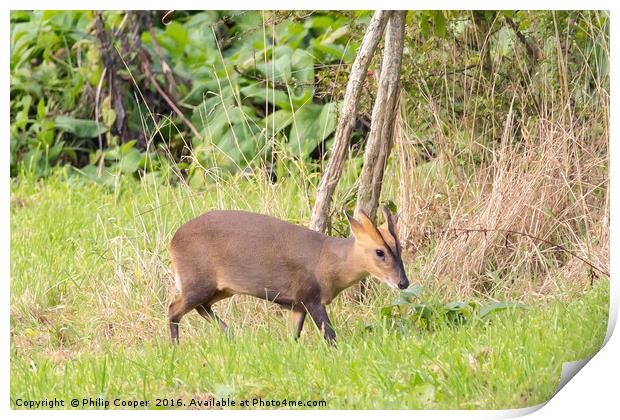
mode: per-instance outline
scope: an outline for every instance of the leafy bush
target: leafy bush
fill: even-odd
[[[391,304],[380,309],[381,316],[390,321],[392,326],[403,328],[409,326],[420,327],[426,329],[430,329],[448,324],[459,325],[469,322],[489,322],[498,314],[510,310],[524,309],[528,307],[520,302],[500,301],[482,304],[475,301],[455,301],[444,304],[422,302],[420,298],[423,288],[419,286],[412,286],[400,292],[398,297]]]
[[[116,164],[127,161],[117,157],[117,147],[130,148],[131,164],[122,163],[121,173],[159,167],[155,156],[145,152],[153,142],[166,149],[167,155],[179,162],[181,169],[218,166],[231,171],[251,165],[257,156],[273,154],[276,144],[282,144],[285,152],[304,159],[333,133],[338,103],[320,87],[325,83],[316,71],[335,63],[350,63],[354,58],[357,42],[353,37],[355,19],[364,24],[368,12],[354,12],[353,17],[338,13],[316,13],[305,20],[294,15],[262,12],[201,12],[181,13],[167,26],[150,13],[137,41],[127,33],[124,13],[104,12],[101,16],[103,30],[96,27],[98,16],[91,11],[47,12],[12,12],[11,17],[11,175],[16,176],[20,167],[39,176],[47,176],[52,166],[65,163],[84,168],[82,172],[107,177],[119,172]],[[172,97],[200,133],[195,137],[162,98],[131,49],[126,48],[130,42],[133,50],[145,50],[155,81]],[[126,67],[115,71],[115,82],[125,88],[115,97],[111,80],[103,74],[106,53],[98,36],[102,32],[109,34]],[[129,136],[125,139],[115,124],[119,123],[118,100],[126,112]],[[171,69],[173,87],[166,77],[166,68]],[[182,160],[188,154],[192,155],[191,166]]]

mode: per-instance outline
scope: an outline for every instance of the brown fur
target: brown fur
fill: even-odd
[[[189,221],[176,232],[170,244],[173,273],[180,283],[180,296],[170,305],[169,312],[171,338],[178,341],[178,323],[184,314],[195,308],[204,317],[216,320],[220,325],[226,326],[210,309],[215,302],[236,294],[245,294],[273,301],[295,312],[297,335],[301,332],[306,313],[310,314],[330,342],[335,338],[325,308],[341,291],[359,281],[369,273],[393,284],[406,280],[399,253],[391,243],[398,243],[393,230],[382,225],[381,234],[364,214],[359,215],[362,222],[349,218],[354,236],[349,238],[334,238],[269,216],[240,211],[213,211]],[[375,254],[377,248],[385,249],[385,261],[381,261]]]

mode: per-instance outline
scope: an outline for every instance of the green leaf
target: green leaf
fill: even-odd
[[[429,305],[423,303],[419,304],[414,304],[409,307],[413,311],[412,316],[419,318],[429,319],[433,314],[433,310]]]
[[[434,12],[434,18],[433,16],[434,23],[435,35],[436,35],[442,38],[445,37],[446,33],[446,20],[443,11],[438,10]]]
[[[314,59],[311,54],[307,51],[302,49],[297,49],[293,54],[291,59],[292,73],[293,78],[300,82],[305,83],[314,83]]]
[[[422,292],[422,286],[418,285],[413,285],[408,288],[400,292],[400,296],[407,300],[408,300],[414,297],[419,298]]]
[[[389,305],[391,306],[386,306],[381,308],[380,313],[382,317],[387,317],[391,318],[393,315],[392,316],[393,310],[394,305]]]
[[[515,302],[498,302],[483,306],[480,310],[480,317],[484,319],[491,315],[505,310],[514,309],[526,309],[527,305],[521,303]]]
[[[133,148],[127,152],[123,154],[118,164],[119,170],[124,173],[135,173],[140,167],[142,160],[142,155],[137,149]]]
[[[407,305],[411,303],[409,300],[401,295],[395,299],[393,300],[392,305],[396,306],[397,305]]]
[[[326,36],[322,41],[321,39],[321,43],[331,44],[335,43],[338,39],[344,36],[349,32],[349,28],[347,24],[338,28],[332,32],[326,34]]]
[[[328,16],[315,16],[306,20],[304,24],[306,28],[321,29],[326,29],[332,26],[335,20]]]
[[[471,309],[470,304],[462,301],[454,301],[456,302],[451,302],[444,305],[444,309],[445,309],[449,311],[461,311],[465,309]]]
[[[310,103],[306,103],[293,114],[293,125],[290,132],[288,147],[291,152],[300,157],[308,155],[317,145],[331,134],[335,128],[336,124],[336,103],[330,103],[321,105]]]
[[[340,60],[344,59],[345,50],[345,46],[337,44],[324,42],[320,42],[316,39],[311,42],[312,47],[315,49],[315,53],[323,54],[329,56],[328,58],[335,60]]]
[[[262,127],[266,127],[266,131],[268,136],[280,132],[289,126],[293,121],[292,117],[292,113],[288,110],[284,109],[280,109],[270,114],[269,116],[265,117],[259,125]]]
[[[457,301],[455,302],[451,302],[443,306],[445,313],[446,319],[451,322],[460,323],[464,322],[472,317],[474,307],[470,303],[461,301]]]
[[[387,200],[385,203],[386,207],[394,214],[398,213],[397,212],[397,207],[395,203],[391,200]]]
[[[514,39],[513,31],[512,31],[505,27],[502,27],[499,31],[496,37],[495,41],[493,45],[493,53],[497,55],[505,57],[510,55],[513,53],[514,45],[515,40]]]
[[[109,170],[110,169],[103,167],[100,172],[98,167],[94,165],[88,165],[80,169],[75,167],[76,171],[88,179],[98,184],[108,187],[113,188],[115,185],[116,179],[116,175]]]
[[[293,50],[289,47],[284,48],[278,48],[274,51],[275,59],[265,63],[261,63],[256,65],[257,70],[261,72],[271,81],[277,81],[283,83],[288,83],[291,76],[291,67]]]
[[[291,108],[291,103],[287,94],[281,90],[270,87],[268,91],[266,91],[265,87],[257,83],[254,83],[240,89],[241,97],[244,98],[251,98],[254,103],[264,107],[266,101],[283,109],[290,110]]]
[[[104,124],[108,127],[112,127],[116,120],[116,113],[111,103],[111,96],[109,95],[102,101],[101,112],[102,120]]]
[[[124,154],[129,152],[132,150],[133,150],[134,145],[137,143],[137,140],[132,140],[128,141],[119,146],[119,150],[121,154]]]
[[[64,147],[64,143],[62,142],[58,142],[49,148],[47,153],[47,157],[48,161],[54,161],[58,158]]]
[[[46,113],[45,107],[45,103],[43,98],[41,98],[38,103],[37,108],[37,118],[38,120],[42,120],[45,117]]]
[[[422,34],[425,39],[428,39],[430,31],[429,22],[426,15],[423,11],[420,17],[420,29]]]
[[[276,26],[276,38],[279,44],[285,44],[294,48],[296,48],[305,37],[308,33],[308,29],[303,24],[292,21],[284,21],[277,25]]]
[[[188,43],[188,32],[186,28],[182,25],[176,21],[172,21],[171,23],[167,25],[164,34],[165,43],[169,50],[176,50],[182,52],[184,48]]]
[[[73,134],[77,137],[82,138],[93,138],[104,133],[109,129],[103,124],[97,125],[96,121],[92,120],[79,119],[66,116],[59,116],[55,118],[56,128],[69,133]]]

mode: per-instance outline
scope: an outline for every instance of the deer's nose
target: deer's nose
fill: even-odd
[[[409,286],[409,282],[407,278],[402,278],[398,284],[399,289],[403,290],[408,288]]]

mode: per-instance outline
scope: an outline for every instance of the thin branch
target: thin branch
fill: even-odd
[[[193,135],[199,138],[202,137],[200,133],[190,120],[186,117],[166,91],[160,87],[151,71],[149,67],[149,58],[143,50],[139,50],[138,54],[140,61],[143,73],[159,94],[170,107],[178,116],[187,127],[192,131]]]
[[[179,108],[163,89],[159,85],[150,71],[146,70],[145,73],[150,82],[156,90],[160,95],[166,102],[170,107],[179,117],[188,128],[192,131],[193,135],[199,138],[202,137],[200,133],[197,129],[191,122],[183,113]]]
[[[100,97],[104,79],[107,72],[107,67],[104,67],[98,84],[95,96],[95,119],[97,127],[98,135],[98,142],[99,150],[103,152],[103,142],[102,135],[100,129],[100,122],[99,124],[100,116]]]
[[[510,17],[504,16],[505,20],[515,33],[520,41],[525,47],[528,54],[533,63],[537,63],[542,57],[542,53],[540,49],[536,43],[532,39],[528,38],[520,31],[516,22]]]

